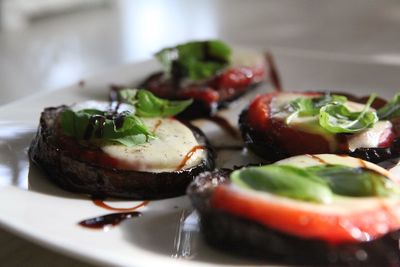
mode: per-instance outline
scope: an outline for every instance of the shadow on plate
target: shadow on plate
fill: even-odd
[[[244,265],[242,264],[261,265],[266,263],[261,263],[247,258],[237,257],[217,250],[207,245],[204,241],[199,230],[199,223],[197,213],[192,210],[187,196],[159,201],[154,201],[150,203],[152,207],[139,218],[127,221],[120,226],[122,230],[124,238],[135,246],[171,258],[176,258],[182,260],[228,265]]]
[[[73,193],[65,190],[61,188],[52,181],[46,177],[46,174],[37,166],[31,162],[30,162],[28,174],[28,190],[39,193],[66,198],[77,199],[90,199],[90,197],[86,195],[77,193]]]

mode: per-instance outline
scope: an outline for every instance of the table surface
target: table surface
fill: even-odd
[[[307,87],[318,83],[337,84],[335,78],[341,77],[340,86],[360,86],[359,79],[365,79],[362,84],[391,87],[395,90],[400,72],[400,36],[398,32],[400,25],[400,1],[330,1],[292,0],[260,1],[219,0],[187,1],[183,0],[161,1],[149,0],[138,1],[112,1],[104,7],[35,20],[29,27],[20,30],[0,32],[0,106],[42,90],[53,90],[79,81],[95,73],[123,64],[127,64],[150,58],[154,52],[163,47],[192,39],[220,38],[231,43],[257,48],[268,48],[284,58],[301,57],[314,60],[316,65],[326,62],[341,62],[348,63],[350,67],[345,70],[332,66],[331,72],[324,77],[315,77],[314,83],[310,83],[309,78],[312,74],[298,66],[287,66],[283,59],[282,70],[298,67],[300,71],[289,78],[289,86]],[[36,245],[4,230],[0,230],[0,261],[2,266],[92,266]],[[366,77],[370,71],[381,78],[377,83],[372,76]],[[364,66],[364,71],[357,71],[357,66]],[[345,73],[350,70],[355,69],[352,73]]]

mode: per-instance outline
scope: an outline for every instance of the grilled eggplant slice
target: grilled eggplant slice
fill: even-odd
[[[293,92],[274,92],[259,96],[252,101],[248,108],[244,109],[239,117],[239,125],[242,136],[246,146],[257,155],[269,161],[275,161],[295,155],[310,153],[331,153],[346,154],[376,163],[400,156],[400,144],[399,119],[381,120],[371,129],[377,129],[379,124],[383,129],[378,137],[379,142],[375,142],[376,146],[363,147],[363,142],[358,141],[362,138],[370,137],[369,133],[359,137],[350,139],[357,134],[347,133],[339,133],[333,134],[328,132],[317,124],[313,125],[306,118],[302,121],[289,124],[285,122],[286,118],[282,114],[286,112],[290,113],[290,102],[297,98],[303,97],[316,99],[315,98],[325,95],[321,92],[291,93]],[[353,106],[361,107],[369,99],[364,97],[360,98],[353,95],[340,93],[332,93],[329,95],[337,95],[346,96]],[[385,105],[386,101],[380,98],[376,98],[372,105],[373,108],[378,109]],[[274,105],[279,102],[282,109],[285,98],[290,99],[286,101],[285,111],[280,111]],[[350,140],[355,140],[353,147],[349,147]],[[276,119],[274,114],[278,114]],[[303,123],[301,127],[297,126]],[[371,134],[377,135],[376,132]]]
[[[205,172],[199,175],[190,185],[187,192],[193,205],[200,215],[201,231],[207,243],[220,250],[241,255],[247,257],[259,258],[271,264],[276,264],[346,266],[400,266],[400,257],[398,251],[398,242],[400,235],[398,225],[393,227],[391,231],[376,238],[370,237],[360,242],[330,242],[317,238],[299,236],[306,232],[313,231],[307,224],[307,215],[303,216],[304,226],[299,228],[296,234],[286,232],[254,219],[238,214],[263,214],[273,221],[291,225],[291,221],[282,222],[282,213],[274,214],[258,213],[257,209],[270,198],[266,197],[252,209],[235,201],[228,201],[222,206],[216,205],[216,195],[221,188],[232,187],[230,178],[231,170],[216,170],[212,172]],[[297,156],[297,162],[305,162],[309,165],[315,160],[314,164],[320,164],[319,160],[326,160],[330,164],[335,164],[335,159],[341,163],[348,161],[357,165],[358,159],[331,155],[317,155],[313,156]],[[336,227],[326,227],[322,234],[335,236]],[[370,163],[360,160],[360,167],[364,166],[371,167]],[[242,192],[234,190],[234,195],[242,197]],[[329,206],[324,212],[329,222]],[[291,161],[285,160],[280,164],[285,164]],[[231,212],[241,208],[242,212]],[[397,225],[399,218],[397,214]],[[246,195],[251,198],[251,194]],[[372,216],[372,221],[376,217]],[[353,209],[357,212],[357,208]]]
[[[66,136],[60,131],[58,122],[60,113],[68,106],[45,108],[41,115],[40,124],[36,136],[32,142],[29,151],[29,156],[34,163],[41,167],[50,179],[63,188],[69,191],[88,194],[97,197],[115,197],[142,200],[167,198],[184,194],[187,186],[195,176],[204,171],[214,169],[214,154],[210,149],[207,139],[199,129],[193,126],[189,126],[198,142],[205,149],[206,155],[198,165],[185,169],[169,172],[151,172],[119,169],[108,165],[113,160],[97,147],[84,145],[72,137]],[[85,157],[81,157],[84,153]]]
[[[141,83],[140,87],[146,88],[158,96],[172,100],[193,99],[192,105],[183,112],[179,114],[180,117],[188,119],[213,116],[218,109],[226,108],[231,102],[240,97],[266,80],[276,83],[276,86],[280,86],[279,79],[271,55],[264,56],[263,54],[251,51],[236,49],[232,49],[226,44],[217,40],[211,40],[209,41],[198,41],[182,44],[175,47],[166,48],[157,53],[156,57],[164,67],[164,71],[153,73]]]

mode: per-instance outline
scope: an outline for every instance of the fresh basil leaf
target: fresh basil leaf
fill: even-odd
[[[122,89],[117,91],[117,97],[118,101],[129,104],[135,107],[136,106],[138,101],[136,97],[137,97],[137,95],[138,89],[133,89],[125,88],[127,89]]]
[[[393,97],[394,98],[390,101],[384,106],[377,111],[378,116],[380,120],[387,120],[392,119],[398,117],[400,117],[400,93],[398,93]]]
[[[355,133],[366,129],[371,127],[379,120],[377,115],[375,111],[369,111],[370,106],[375,99],[376,95],[371,95],[364,108],[361,112],[353,112],[348,109],[344,104],[338,103],[331,103],[324,106],[320,109],[319,116],[319,120],[320,126],[333,133]]]
[[[395,194],[399,194],[400,190],[393,182],[381,174],[365,168],[356,168],[340,165],[323,165],[319,166],[315,166],[306,168],[306,171],[324,179],[335,194],[346,196],[360,197],[377,196],[390,196]]]
[[[301,97],[294,100],[289,103],[289,109],[293,111],[286,119],[286,123],[289,124],[294,118],[298,117],[309,116],[313,116],[318,115],[321,108],[322,107],[330,103],[344,103],[348,100],[345,96],[326,94],[324,96],[312,98],[308,97]]]
[[[70,109],[66,109],[61,113],[60,122],[61,127],[66,135],[72,136],[80,140],[85,140],[93,142],[103,141],[108,142],[116,142],[128,146],[135,146],[146,142],[150,139],[154,138],[154,135],[149,131],[140,118],[128,112],[125,112],[121,114],[110,114],[109,112],[92,109],[88,109],[80,110],[75,112]]]
[[[118,96],[121,101],[129,104],[135,106],[136,111],[136,115],[142,117],[164,117],[173,116],[185,110],[188,106],[192,104],[192,99],[179,101],[173,101],[167,100],[157,97],[149,91],[141,89],[123,89],[118,92]]]
[[[234,171],[231,175],[232,182],[238,186],[254,190],[267,192],[295,199],[320,203],[330,203],[332,200],[332,193],[325,181],[314,175],[300,168],[288,165],[269,165],[265,166],[244,168],[244,169]]]
[[[321,165],[302,168],[290,165],[279,165],[273,164],[267,166],[243,168],[243,169],[234,171],[230,176],[232,183],[240,187],[263,192],[267,192],[278,195],[300,200],[321,203],[330,203],[334,195],[357,197],[370,197],[374,196],[389,197],[400,197],[400,187],[388,178],[372,170],[364,168],[354,168],[342,165]]]
[[[219,71],[227,66],[229,63],[231,55],[231,50],[229,46],[223,42],[218,40],[212,40],[208,41],[198,41],[190,42],[172,47],[163,49],[154,55],[163,66],[166,73],[176,79],[188,78],[193,81],[211,78],[213,76]]]

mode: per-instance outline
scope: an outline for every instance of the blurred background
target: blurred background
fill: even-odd
[[[42,90],[51,90],[74,84],[87,77],[122,64],[128,64],[151,58],[154,52],[166,46],[193,39],[219,38],[231,43],[262,49],[268,48],[281,55],[302,55],[303,57],[349,63],[348,68],[334,67],[332,72],[327,71],[321,81],[337,84],[339,75],[345,85],[352,84],[357,87],[357,78],[363,77],[364,84],[375,86],[385,81],[387,87],[396,88],[400,74],[400,2],[396,0],[340,0],[328,1],[306,0],[163,0],[0,0],[0,106]],[[0,266],[87,266],[89,265],[44,249],[0,229]],[[293,67],[292,80],[304,81],[304,71],[299,63]],[[374,83],[374,74],[379,71],[381,80]],[[364,65],[363,71],[354,66],[359,63]],[[317,70],[321,64],[312,65]]]
[[[326,56],[338,60],[372,61],[395,65],[400,64],[400,36],[398,32],[400,24],[400,1],[380,1],[362,0],[344,1],[284,0],[267,1],[259,0],[246,1],[232,0],[114,0],[0,0],[0,105],[41,90],[57,88],[77,82],[87,76],[111,67],[150,58],[154,52],[163,47],[191,39],[220,38],[232,43],[285,52]]]

